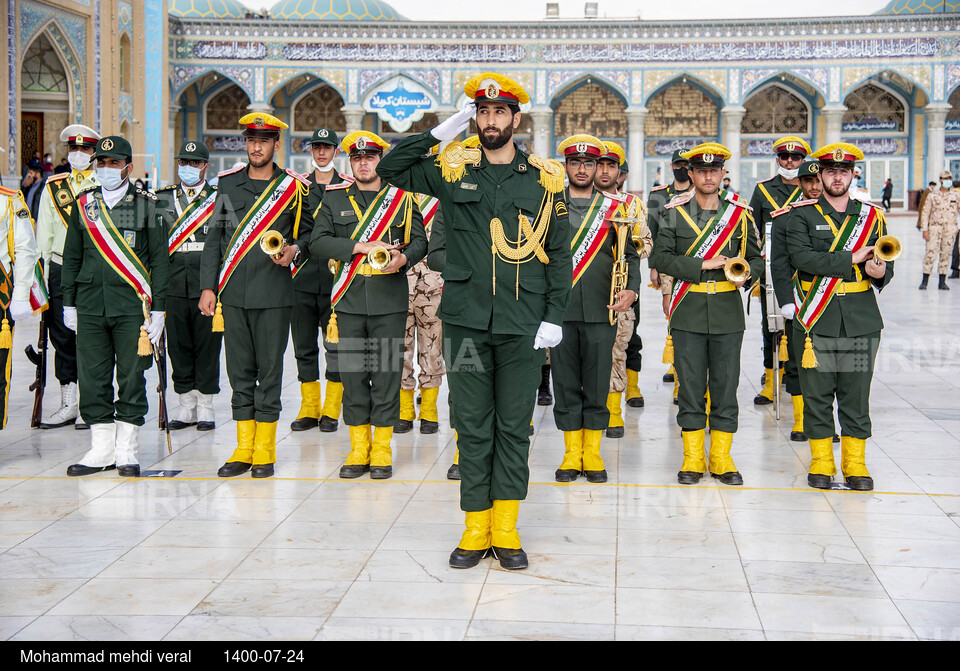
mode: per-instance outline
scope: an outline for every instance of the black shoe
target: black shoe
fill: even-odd
[[[409,420],[400,419],[394,426],[393,431],[396,434],[401,434],[411,432],[413,428],[413,422]]]
[[[950,290],[950,289],[946,282],[946,275],[940,275],[938,287],[939,290]]]
[[[338,429],[338,420],[325,415],[321,417],[319,424],[319,430],[322,432],[336,432]]]
[[[296,432],[310,430],[319,426],[319,419],[312,417],[302,417],[294,420],[290,425],[290,429]]]
[[[270,463],[271,464],[263,464],[252,467],[251,478],[266,478],[274,475],[274,464]]]
[[[803,442],[807,440],[806,436],[803,432],[791,431],[790,440],[796,442]]]
[[[111,470],[116,468],[115,464],[103,467],[92,467],[79,464],[74,464],[68,467],[67,472],[67,476],[83,476],[99,472]]]
[[[370,470],[369,465],[345,465],[340,468],[339,477],[343,479],[354,479],[359,477],[364,473]]]
[[[711,473],[711,476],[719,480],[721,484],[728,485],[743,485],[743,480],[741,475],[738,471],[726,472],[728,473],[719,474]]]
[[[79,422],[79,421],[74,423],[74,426],[75,430],[89,430],[90,426],[83,422]]]
[[[117,468],[119,475],[123,477],[139,477],[141,470],[139,464],[133,464],[129,465],[122,465]]]
[[[481,559],[486,558],[492,551],[488,548],[484,550],[463,550],[458,547],[451,554],[449,560],[449,567],[463,569],[474,567],[478,565]]]
[[[386,466],[370,466],[370,475],[371,479],[388,479],[392,477],[392,465],[388,465]]]
[[[870,491],[874,489],[873,478],[866,476],[850,476],[845,478],[846,485],[852,490],[863,491]]]
[[[550,365],[546,364],[541,367],[542,378],[538,390],[538,397],[537,401],[538,405],[544,406],[551,405],[553,402],[550,386]]]
[[[772,399],[770,399],[760,394],[758,394],[754,399],[754,405],[759,406],[768,405],[773,403]]]
[[[41,423],[38,428],[45,429],[52,429],[59,428],[70,425],[75,425],[77,419],[73,418],[75,419],[70,419],[63,422],[58,423],[54,424],[48,423]]]
[[[808,474],[808,485],[813,488],[822,489],[830,489],[832,481],[831,476],[819,474]]]
[[[557,482],[565,483],[574,481],[580,476],[580,471],[572,469],[557,469],[555,472],[555,478]]]
[[[699,472],[679,471],[677,478],[679,484],[697,484],[703,476],[703,474]]]
[[[421,420],[420,431],[421,434],[434,434],[438,433],[439,426],[437,422],[426,420]]]
[[[621,426],[622,427],[607,427],[605,433],[606,437],[611,438],[622,438],[625,433],[625,428]]]
[[[461,478],[458,464],[452,464],[449,468],[447,472],[446,476],[448,480],[454,480],[458,481],[462,479]]]
[[[529,435],[532,436],[533,436],[535,432],[534,428],[535,427],[531,424],[529,428]]]
[[[678,405],[678,398],[676,397],[673,398],[673,403],[674,405]]]
[[[197,431],[208,431],[215,430],[216,426],[215,422],[211,421],[197,421]]]
[[[226,462],[218,471],[218,477],[233,477],[242,474],[251,469],[253,463],[241,462]]]
[[[626,400],[626,405],[629,407],[639,408],[640,407],[644,407],[645,403],[644,399],[641,395],[640,397],[631,398]]]
[[[670,383],[674,382],[674,374],[670,373],[665,373],[662,378],[662,381],[666,383]]]
[[[511,549],[490,547],[494,558],[499,560],[501,567],[508,570],[515,570],[526,569],[528,566],[528,559],[526,553],[521,549]]]
[[[585,471],[583,472],[588,482],[593,483],[602,483],[607,482],[608,478],[607,473],[604,469],[599,471]]]
[[[923,277],[921,284],[919,287],[920,290],[926,290],[927,288],[928,281],[929,277],[929,274],[924,274]]]
[[[960,279],[960,270],[956,269],[954,269],[951,274],[950,273],[949,279]]]
[[[174,431],[183,429],[197,424],[197,422],[184,422],[177,420],[172,420],[167,423],[169,430]]]

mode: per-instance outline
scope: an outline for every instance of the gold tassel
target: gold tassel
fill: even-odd
[[[668,334],[667,336],[662,358],[662,363],[667,364],[674,364],[674,347],[673,342],[672,335]]]
[[[218,299],[216,306],[215,313],[212,319],[212,332],[223,332],[225,327],[222,312],[222,304]]]
[[[339,334],[337,322],[337,317],[335,311],[332,311],[330,319],[328,323],[326,337],[327,343],[336,344],[339,342]]]
[[[7,318],[2,319],[2,327],[0,327],[0,349],[12,349],[12,332]]]
[[[803,368],[815,368],[819,365],[816,357],[811,338],[808,335],[805,340],[804,350],[801,363]]]
[[[138,343],[138,355],[147,357],[152,356],[152,347],[149,338],[145,329],[141,327]]]
[[[553,194],[560,193],[564,187],[564,180],[566,173],[562,165],[553,159],[549,159],[543,162],[543,167],[540,168],[540,176],[538,183],[549,193]]]
[[[787,335],[784,333],[781,338],[780,343],[779,350],[779,354],[778,358],[780,362],[787,362],[789,358],[788,349],[788,342]]]

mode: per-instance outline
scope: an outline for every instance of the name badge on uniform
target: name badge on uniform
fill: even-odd
[[[817,225],[815,229],[815,230],[820,231],[827,231],[831,230],[830,226],[828,225]]]
[[[355,212],[352,210],[342,210],[344,211],[340,211],[340,216],[343,217],[351,216],[355,216]]]
[[[123,237],[125,242],[130,246],[133,247],[135,246],[136,232],[134,231],[124,231]]]
[[[478,185],[473,183],[461,182],[460,187],[461,189],[474,191],[478,189]]]

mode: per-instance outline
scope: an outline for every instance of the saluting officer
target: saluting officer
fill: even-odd
[[[738,407],[736,394],[740,376],[740,355],[745,324],[743,307],[738,291],[748,278],[728,279],[723,268],[728,258],[739,257],[749,264],[750,276],[758,277],[762,263],[757,234],[744,199],[720,189],[724,161],[732,155],[727,148],[717,143],[702,143],[682,155],[690,164],[694,191],[674,198],[667,206],[654,248],[655,266],[660,272],[673,278],[668,307],[670,322],[667,350],[672,342],[675,352],[675,364],[680,383],[677,422],[682,430],[684,457],[678,477],[679,484],[696,484],[707,469],[704,444],[707,415],[704,396],[709,385],[711,444],[709,450],[709,472],[723,484],[738,485],[744,483],[730,456],[733,435],[738,428]]]
[[[131,144],[122,137],[104,137],[98,142],[95,155],[99,185],[80,193],[70,216],[64,250],[62,277],[65,325],[77,333],[80,412],[91,427],[91,449],[66,474],[77,477],[117,467],[121,476],[137,477],[141,471],[137,455],[138,432],[148,408],[144,371],[152,365],[152,349],[163,335],[165,302],[169,283],[169,258],[166,226],[156,210],[156,196],[133,186],[129,179],[133,168]],[[117,395],[114,401],[114,372],[117,382]]]
[[[227,372],[232,390],[232,415],[237,424],[237,448],[217,474],[229,478],[251,470],[252,478],[272,477],[276,460],[276,430],[279,417],[284,355],[288,340],[295,294],[289,264],[306,262],[312,222],[308,182],[296,172],[281,169],[274,161],[285,123],[268,114],[258,112],[243,116],[238,122],[244,129],[248,164],[219,174],[218,192],[201,261],[201,297],[198,306],[204,315],[213,316],[213,328],[224,332]]]
[[[467,528],[450,559],[451,567],[474,567],[491,548],[504,568],[521,569],[529,565],[516,530],[520,501],[527,495],[529,431],[544,354],[538,350],[561,343],[562,319],[569,297],[571,281],[569,237],[566,228],[567,209],[562,197],[564,170],[558,162],[524,154],[512,139],[521,121],[520,106],[530,98],[518,83],[500,74],[484,73],[467,80],[464,91],[474,102],[430,131],[404,139],[381,162],[377,171],[387,182],[438,197],[449,224],[444,227],[446,251],[443,295],[439,313],[453,361],[446,361],[460,449],[461,503]],[[475,115],[482,148],[469,149],[453,139],[461,136]],[[423,157],[438,140],[447,144],[437,157]]]
[[[333,285],[333,278],[328,259],[316,258],[294,267],[295,304],[292,315],[291,329],[301,393],[301,404],[297,417],[290,425],[292,431],[303,431],[318,427],[323,432],[335,432],[338,428],[343,392],[337,357],[337,345],[322,338],[331,317],[330,297]],[[346,182],[353,182],[353,178],[336,170],[334,160],[339,152],[339,137],[334,129],[322,128],[314,131],[310,143],[313,169],[308,174],[314,207],[319,207],[327,187]],[[319,360],[321,338],[324,346],[324,377],[326,381],[325,394],[321,395]]]
[[[169,421],[169,428],[174,431],[195,425],[200,432],[215,429],[214,396],[219,393],[220,360],[222,333],[212,331],[212,317],[202,314],[197,307],[201,294],[200,273],[201,260],[218,189],[207,183],[206,176],[209,165],[209,150],[199,140],[186,140],[176,155],[178,183],[156,190],[158,213],[164,218],[169,236],[168,247],[170,258],[170,286],[167,299],[167,315],[168,351],[171,360],[174,391],[179,395],[179,405]]]
[[[61,280],[64,244],[66,239],[68,222],[76,207],[75,201],[79,193],[98,184],[92,159],[100,134],[83,124],[71,124],[60,132],[60,142],[67,144],[70,172],[49,175],[41,196],[36,223],[36,233],[38,248],[47,265],[46,270],[49,298],[47,321],[49,340],[55,351],[55,376],[60,384],[61,399],[59,408],[47,421],[40,424],[40,428],[45,429],[75,424],[76,428],[87,428],[87,424],[77,423],[79,412],[77,383],[76,334],[64,325]]]

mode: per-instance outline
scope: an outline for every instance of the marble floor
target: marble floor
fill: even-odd
[[[441,432],[436,435],[405,434],[394,438],[394,479],[342,481],[336,475],[348,449],[348,433],[289,432],[299,403],[292,348],[288,348],[275,478],[218,480],[216,470],[232,451],[236,427],[229,419],[229,389],[217,397],[218,430],[205,434],[189,429],[173,433],[171,454],[156,427],[156,397],[141,436],[141,465],[177,476],[122,480],[115,472],[78,479],[65,477],[65,469],[86,451],[89,432],[29,430],[32,369],[21,352],[36,336],[36,318],[17,327],[9,424],[0,437],[0,638],[16,640],[539,639],[960,639],[960,281],[951,282],[954,291],[917,291],[923,247],[912,216],[891,217],[891,230],[905,242],[896,280],[880,298],[886,323],[872,393],[874,436],[868,443],[868,464],[877,485],[873,493],[810,490],[806,485],[808,446],[789,441],[792,412],[786,405],[779,424],[770,408],[753,406],[762,370],[757,310],[749,318],[739,391],[740,425],[732,451],[746,484],[725,488],[709,478],[690,488],[675,483],[682,448],[669,386],[661,382],[664,323],[657,298],[645,289],[642,310],[646,360],[640,379],[647,406],[625,410],[626,437],[602,442],[609,483],[559,485],[552,478],[564,448],[550,408],[537,407],[530,453],[531,483],[518,524],[531,567],[510,573],[488,559],[472,570],[452,570],[446,563],[463,530],[456,483],[444,479],[454,454],[453,433],[446,424],[446,385],[441,392]],[[51,367],[46,407],[53,410],[58,394]]]

